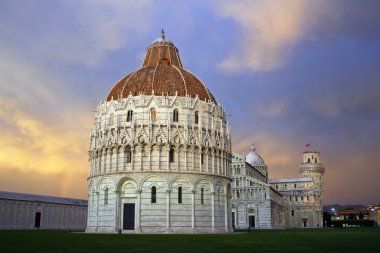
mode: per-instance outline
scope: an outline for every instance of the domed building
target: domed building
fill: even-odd
[[[322,217],[323,201],[323,177],[325,168],[321,161],[319,152],[309,150],[304,152],[299,167],[300,177],[293,178],[268,179],[268,168],[263,159],[257,152],[255,147],[252,145],[250,151],[246,156],[232,153],[232,176],[233,180],[232,187],[232,224],[234,228],[242,229],[269,228],[287,228],[320,227],[323,225]]]
[[[230,204],[231,186],[230,168],[231,154],[231,143],[230,130],[227,125],[225,111],[200,79],[184,68],[176,46],[162,33],[161,37],[153,42],[147,49],[141,68],[128,74],[115,84],[104,101],[97,106],[93,128],[90,135],[88,188],[89,194],[87,232],[112,233],[120,232],[125,233],[192,233],[225,232],[231,231],[231,208]]]

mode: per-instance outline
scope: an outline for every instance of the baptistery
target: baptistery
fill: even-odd
[[[201,80],[188,70],[184,68],[176,46],[167,39],[162,31],[161,37],[148,46],[141,68],[127,75],[115,84],[104,101],[100,102],[96,109],[93,128],[90,134],[89,151],[88,200],[88,222],[86,231],[94,233],[207,233],[231,231],[231,179],[230,174],[231,152],[231,143],[230,130],[227,124],[225,111]]]

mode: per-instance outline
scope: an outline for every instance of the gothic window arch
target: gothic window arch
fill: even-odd
[[[130,146],[127,146],[125,152],[125,162],[127,163],[131,163],[131,156],[132,158],[131,150]]]
[[[173,122],[178,122],[179,118],[179,116],[178,109],[174,109],[173,114]]]
[[[126,120],[127,122],[131,122],[133,118],[133,110],[128,110],[127,115],[127,119]]]
[[[170,163],[174,162],[174,149],[172,146],[169,151],[169,162],[172,162]]]
[[[199,113],[197,110],[195,113],[195,124],[198,124],[199,122]]]
[[[156,203],[157,201],[157,191],[156,186],[152,186],[151,189],[151,203]]]
[[[153,108],[151,108],[150,111],[150,119],[151,121],[155,121],[156,119],[156,110]]]

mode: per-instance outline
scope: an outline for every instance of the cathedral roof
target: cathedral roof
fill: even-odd
[[[187,96],[194,98],[198,97],[201,100],[216,103],[216,100],[201,80],[189,71],[183,68],[181,60],[178,51],[173,42],[170,41],[165,38],[165,34],[162,32],[161,37],[152,42],[152,43],[147,49],[141,68],[127,75],[118,82],[112,89],[107,97],[107,101],[115,99],[126,97],[130,94],[135,95],[143,94],[150,95]]]
[[[250,151],[246,156],[246,162],[253,166],[266,166],[266,165],[262,157],[257,153],[255,148],[253,144]]]

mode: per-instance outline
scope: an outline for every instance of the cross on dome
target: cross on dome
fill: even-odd
[[[165,32],[163,28],[161,31],[161,37],[164,41],[165,39]]]

